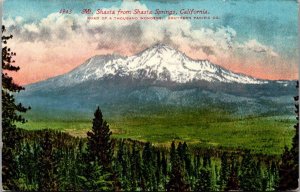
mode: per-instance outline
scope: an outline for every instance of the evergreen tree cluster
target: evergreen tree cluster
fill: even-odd
[[[199,155],[198,151],[191,150],[186,143],[176,142],[172,142],[170,149],[162,147],[155,146],[148,142],[144,143],[127,139],[110,140],[104,145],[109,144],[112,148],[109,147],[112,152],[110,157],[111,161],[107,163],[103,163],[101,158],[92,157],[97,152],[92,152],[90,144],[92,138],[82,138],[74,137],[66,133],[50,130],[28,131],[19,129],[19,133],[22,137],[19,154],[14,156],[18,172],[15,176],[16,180],[14,188],[23,191],[207,191],[227,191],[232,190],[255,191],[271,191],[275,189],[278,179],[278,161],[272,160],[246,152],[242,154],[235,152],[224,152],[221,157],[211,156],[209,151],[202,151],[203,155]],[[101,148],[92,148],[100,152]],[[101,139],[94,137],[99,143]]]
[[[295,110],[297,122],[294,126],[295,130],[295,134],[292,140],[292,146],[290,150],[287,146],[286,146],[282,155],[282,157],[279,171],[279,175],[280,179],[278,185],[278,190],[290,190],[297,189],[299,184],[299,95],[294,97],[295,105]],[[296,86],[299,92],[299,81],[297,81]]]
[[[19,170],[15,169],[16,163],[14,158],[17,154],[16,153],[18,150],[18,144],[21,138],[16,129],[15,123],[20,122],[24,124],[25,120],[19,113],[25,112],[29,109],[25,107],[20,103],[16,105],[15,99],[13,93],[25,89],[21,86],[17,85],[9,75],[8,72],[16,72],[20,69],[18,66],[14,66],[15,60],[14,62],[13,57],[17,54],[7,47],[8,40],[13,38],[13,35],[8,36],[4,35],[5,30],[6,30],[4,26],[2,26],[2,139],[3,143],[2,156],[2,179],[4,186],[11,189],[15,189],[16,184],[16,180],[15,175],[17,175]]]

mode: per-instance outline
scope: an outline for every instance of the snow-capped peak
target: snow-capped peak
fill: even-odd
[[[158,53],[163,54],[163,52],[172,51],[176,51],[175,49],[165,44],[159,43],[154,45],[148,49],[144,50],[147,51],[147,50],[150,51],[148,50],[156,51]]]
[[[136,79],[151,79],[159,81],[169,81],[179,83],[185,83],[193,81],[202,80],[213,82],[240,83],[245,84],[259,84],[266,83],[266,81],[260,80],[241,74],[234,73],[210,62],[206,60],[194,60],[188,57],[183,53],[165,44],[157,44],[133,56],[128,57],[124,57],[116,55],[111,55],[95,56],[86,61],[85,63],[68,73],[62,76],[58,77],[61,85],[66,85],[75,84],[89,80],[97,80],[108,76],[112,76],[116,75],[121,76],[129,76]]]

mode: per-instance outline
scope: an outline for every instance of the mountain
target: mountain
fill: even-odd
[[[234,73],[210,62],[206,60],[194,60],[188,57],[184,54],[175,49],[163,44],[158,44],[147,49],[136,55],[128,57],[124,57],[116,55],[107,55],[95,56],[87,60],[86,62],[70,72],[64,75],[49,79],[48,82],[56,86],[69,86],[91,80],[98,80],[110,76],[119,76],[121,77],[128,76],[134,79],[151,79],[161,81],[180,83],[184,83],[201,80],[212,82],[238,83],[247,84],[261,84],[266,83],[266,81],[257,79],[241,74]]]
[[[293,81],[270,81],[258,79],[242,74],[235,73],[221,67],[206,60],[193,60],[177,50],[163,44],[157,44],[133,56],[125,57],[113,55],[94,56],[78,67],[68,73],[40,82],[26,86],[26,90],[17,96],[18,100],[35,108],[48,110],[53,109],[79,111],[93,110],[96,105],[100,105],[110,110],[109,106],[115,105],[122,106],[127,106],[127,109],[137,105],[138,107],[147,105],[156,106],[168,105],[186,107],[216,107],[225,108],[236,114],[264,114],[268,113],[279,114],[291,114],[293,105],[292,99],[296,92],[295,86]]]

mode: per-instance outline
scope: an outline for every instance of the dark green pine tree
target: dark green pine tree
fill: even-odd
[[[293,155],[294,163],[293,170],[291,174],[292,176],[293,174],[293,180],[291,184],[290,184],[294,189],[298,188],[299,169],[299,96],[295,96],[294,98],[295,104],[295,110],[297,122],[294,126],[295,130],[295,134],[292,141],[292,146],[291,151]],[[299,81],[297,81],[296,88],[297,86],[297,91],[299,91]]]
[[[278,164],[274,161],[271,162],[270,172],[270,176],[271,180],[270,182],[269,189],[274,190],[274,189],[278,189],[279,185],[279,179],[280,181],[279,175]]]
[[[141,180],[142,176],[141,169],[142,169],[140,153],[138,149],[137,148],[135,140],[132,147],[132,151],[130,159],[130,172],[131,170],[130,177],[130,191],[135,191],[140,190],[141,185],[142,187]]]
[[[37,161],[39,173],[38,182],[38,191],[58,191],[58,185],[56,171],[55,173],[57,166],[57,159],[54,159],[52,144],[52,142],[50,138],[50,134],[47,130],[43,139],[42,139],[40,144],[41,146],[41,150],[38,158]]]
[[[176,150],[175,142],[173,141],[171,145],[170,154],[170,162],[172,165],[175,160],[176,156],[177,153]]]
[[[118,175],[118,179],[119,178],[122,190],[127,191],[129,190],[130,179],[129,176],[130,171],[129,166],[129,154],[124,140],[122,140],[119,142],[115,166],[115,170]]]
[[[155,175],[153,158],[154,158],[151,145],[148,141],[145,145],[142,153],[143,167],[142,172],[143,170],[142,178],[143,176],[143,181],[144,185],[142,189],[144,191],[153,191],[155,186],[154,183]]]
[[[87,146],[88,157],[91,161],[95,161],[99,162],[100,165],[102,165],[105,171],[111,171],[113,151],[113,147],[112,142],[110,137],[111,135],[112,134],[106,121],[103,120],[103,116],[101,111],[99,107],[98,107],[94,114],[93,124],[92,129],[91,131],[87,132],[87,137],[88,141]]]
[[[244,191],[261,191],[262,189],[262,182],[261,178],[257,177],[258,173],[258,169],[257,165],[254,160],[252,155],[251,155],[250,151],[246,151],[244,155],[242,160],[239,178],[240,188]]]
[[[196,183],[195,190],[193,191],[200,192],[208,192],[212,191],[211,173],[209,169],[205,167],[204,167],[200,169],[199,177]]]
[[[294,170],[295,164],[293,155],[291,151],[286,146],[283,153],[281,159],[282,161],[279,168],[279,182],[277,190],[282,191],[288,190],[295,189],[295,187],[298,187],[298,184]],[[296,179],[296,182],[295,180]]]
[[[292,146],[291,150],[293,154],[295,163],[297,164],[295,168],[296,169],[298,170],[299,164],[298,165],[299,159],[299,96],[295,96],[294,98],[295,104],[295,110],[297,122],[295,126],[294,124],[295,132],[295,134],[292,141]],[[299,92],[299,81],[297,81],[296,86],[296,87]]]
[[[2,35],[2,97],[2,138],[3,142],[2,157],[2,178],[3,188],[13,190],[18,189],[16,181],[18,176],[17,162],[15,158],[16,154],[16,149],[19,143],[21,138],[16,129],[15,123],[20,122],[24,123],[25,119],[17,113],[22,112],[26,112],[27,108],[23,107],[22,104],[16,104],[13,92],[18,92],[24,89],[22,86],[20,86],[13,82],[13,79],[6,73],[9,71],[17,72],[20,68],[13,65],[14,61],[13,58],[16,54],[9,49],[6,45],[8,40],[12,39],[12,35],[8,36]],[[2,26],[2,34],[5,32],[5,26]]]
[[[228,159],[227,152],[223,152],[222,156],[221,157],[221,162],[220,177],[219,181],[220,191],[223,191],[227,183],[229,175],[229,164]]]
[[[155,169],[155,178],[156,186],[156,190],[163,190],[161,189],[160,188],[161,180],[162,166],[161,153],[158,149],[156,152],[156,166],[154,167]]]
[[[226,178],[226,182],[225,191],[235,190],[239,190],[239,186],[238,171],[238,164],[237,166],[238,162],[235,160],[235,156],[232,155],[231,158],[231,165],[232,166],[228,167],[229,174]],[[221,191],[223,190],[222,188]]]
[[[261,180],[261,191],[266,191],[267,189],[268,183],[268,179],[265,168],[267,167],[265,167],[263,168],[261,161],[260,159],[257,163],[256,168],[256,172],[257,176],[255,176]]]
[[[194,155],[194,169],[193,174],[196,179],[198,176],[201,165],[200,159],[200,155],[197,153],[198,154]]]
[[[279,168],[279,181],[278,190],[290,190],[298,188],[299,168],[299,96],[295,96],[297,97],[294,97],[296,110],[295,110],[297,122],[298,123],[294,126],[295,130],[295,134],[292,141],[292,148],[289,150],[286,146],[282,155],[281,164]],[[297,80],[296,88],[297,86],[297,91],[299,88],[299,83]]]
[[[100,163],[97,161],[89,161],[85,166],[85,172],[84,176],[78,176],[79,179],[82,184],[83,188],[83,191],[87,190],[88,191],[99,191],[103,192],[108,191],[112,191],[112,187],[113,183],[110,178],[111,176],[111,174],[110,173],[103,170],[103,166],[98,164]]]
[[[79,186],[78,176],[79,170],[77,166],[78,166],[77,161],[79,151],[77,151],[77,147],[76,145],[72,145],[74,146],[70,149],[68,161],[65,164],[65,165],[67,168],[69,177],[67,181],[68,181],[67,184],[65,192],[66,191],[73,191],[77,190],[78,187],[79,189],[80,184]],[[80,163],[82,163],[81,161]]]
[[[167,160],[165,154],[164,150],[163,152],[162,150],[162,155],[161,164],[163,179],[163,187],[166,188],[166,183],[168,170],[168,166],[166,165],[168,165]]]
[[[203,167],[210,167],[211,165],[211,156],[209,152],[207,152],[209,151],[205,152],[203,159]]]
[[[171,178],[170,179],[167,185],[167,191],[173,191],[180,192],[189,191],[189,187],[184,179],[183,164],[183,163],[180,159],[179,155],[176,153],[175,144],[173,140],[171,147],[170,157],[171,161],[171,170],[169,178]]]
[[[86,179],[94,180],[94,184],[98,183],[105,187],[110,186],[111,181],[114,181],[115,185],[117,183],[115,174],[112,171],[113,147],[112,142],[110,136],[112,134],[106,121],[103,120],[103,116],[101,111],[99,107],[95,110],[94,116],[92,130],[87,133],[87,154],[86,159],[87,163],[86,163],[88,167],[91,172],[95,171],[94,175],[93,179],[86,175]],[[105,185],[104,181],[108,181]],[[96,181],[100,179],[100,182]],[[108,177],[107,175],[111,175]],[[93,175],[92,173],[89,174]]]
[[[75,161],[76,169],[75,181],[74,185],[75,185],[77,189],[83,190],[84,188],[84,183],[83,183],[81,178],[80,177],[85,175],[86,173],[86,166],[88,166],[84,163],[88,163],[86,156],[86,153],[84,153],[84,144],[83,139],[80,139],[78,146],[76,151],[77,153]]]
[[[38,170],[37,172],[36,165],[36,159],[33,151],[29,143],[27,142],[21,151],[19,158],[19,166],[21,178],[24,178],[20,180],[19,179],[20,185],[20,190],[23,191],[36,191],[36,181]]]
[[[183,166],[183,173],[186,181],[190,184],[193,182],[190,176],[192,175],[192,171],[191,156],[188,151],[188,147],[185,141],[183,144],[180,141],[177,147],[177,152],[179,157],[182,162]]]
[[[188,147],[186,143],[187,142],[184,142],[182,147],[182,151],[183,151],[184,156],[183,160],[184,158],[185,168],[187,173],[189,177],[191,177],[193,173],[193,169],[192,165],[191,154],[190,155]]]
[[[183,162],[184,156],[185,155],[183,150],[183,146],[181,142],[179,142],[177,146],[177,153],[181,161],[182,160]]]

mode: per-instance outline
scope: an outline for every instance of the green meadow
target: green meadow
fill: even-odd
[[[215,147],[233,149],[249,149],[256,153],[274,155],[281,154],[285,145],[290,146],[294,131],[293,125],[297,122],[294,117],[284,116],[259,116],[243,117],[231,115],[222,110],[200,109],[186,108],[164,107],[153,110],[145,109],[126,111],[118,113],[104,114],[104,118],[109,124],[114,138],[129,138],[141,141],[150,141],[156,145],[167,146],[174,140],[185,141],[191,145],[202,147]],[[87,131],[91,129],[92,123],[92,113],[90,119],[86,116],[74,115],[70,115],[74,118],[64,118],[59,114],[60,118],[42,117],[40,111],[38,116],[35,112],[27,115],[28,122],[24,124],[18,124],[19,127],[30,130],[46,129],[46,128],[64,131],[69,133],[74,136],[85,137]]]

